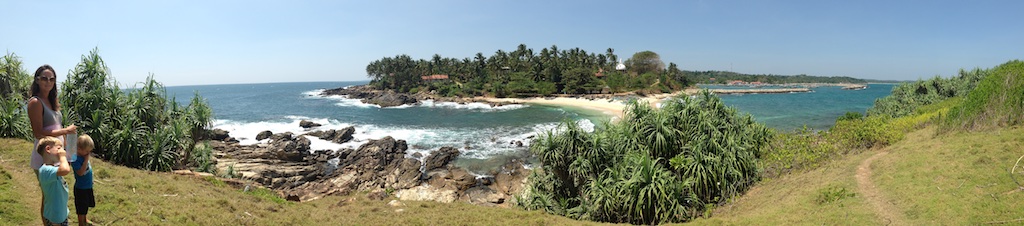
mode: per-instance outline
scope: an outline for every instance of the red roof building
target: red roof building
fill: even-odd
[[[446,80],[450,77],[448,75],[438,74],[434,74],[436,75],[421,76],[421,79],[425,81],[438,80]]]

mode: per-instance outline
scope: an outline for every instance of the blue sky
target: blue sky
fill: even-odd
[[[130,87],[152,73],[157,80],[169,86],[182,85],[316,81],[344,81],[367,80],[364,66],[376,59],[405,53],[415,58],[430,58],[435,52],[446,57],[465,58],[481,52],[488,56],[499,49],[513,50],[520,42],[535,50],[556,45],[561,49],[578,47],[589,52],[602,52],[612,47],[621,58],[646,49],[659,53],[664,61],[678,63],[683,70],[725,70],[757,74],[799,74],[905,80],[954,75],[959,68],[991,67],[1013,59],[1024,59],[1024,1],[582,1],[233,1],[56,1],[48,2],[0,0],[3,21],[0,25],[0,47],[21,56],[29,73],[42,64],[53,64],[61,78],[80,61],[82,55],[97,47],[119,84]]]

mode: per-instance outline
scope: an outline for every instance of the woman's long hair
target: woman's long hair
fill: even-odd
[[[31,86],[31,92],[30,96],[39,96],[40,88],[38,83],[39,79],[43,72],[47,70],[51,71],[56,78],[56,73],[52,66],[45,64],[37,69],[34,75],[33,82]],[[60,107],[57,103],[57,96],[58,94],[56,80],[51,83],[53,83],[53,87],[50,91],[48,95],[48,101],[53,109],[51,109],[55,111],[59,111]]]

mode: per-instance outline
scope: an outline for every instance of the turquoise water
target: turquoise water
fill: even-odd
[[[408,141],[411,153],[424,153],[446,146],[458,147],[463,154],[456,163],[481,173],[500,164],[504,158],[529,156],[527,148],[514,145],[517,140],[528,146],[531,137],[554,128],[565,120],[577,122],[590,130],[608,117],[600,113],[578,109],[566,110],[559,107],[515,105],[492,107],[484,104],[426,103],[419,105],[384,108],[341,97],[323,97],[316,95],[324,89],[364,84],[367,82],[304,82],[290,83],[213,85],[167,87],[168,94],[176,97],[179,102],[186,104],[196,90],[208,101],[214,113],[214,127],[226,130],[244,144],[255,144],[255,134],[263,131],[303,133],[308,132],[297,125],[300,120],[308,120],[323,124],[319,129],[339,129],[349,126],[356,127],[355,141],[344,144],[335,144],[310,136],[312,150],[355,148],[369,140],[390,136]],[[872,104],[874,99],[888,94],[892,85],[872,84],[868,89],[853,91],[830,87],[815,88],[813,93],[722,95],[724,102],[754,116],[757,120],[775,128],[790,130],[806,125],[816,129],[826,129],[834,123],[834,119],[848,111],[864,112]]]
[[[740,111],[749,113],[758,121],[764,123],[770,127],[786,131],[802,128],[805,124],[809,128],[820,130],[827,129],[833,125],[836,118],[848,112],[858,112],[863,113],[873,105],[875,99],[889,95],[894,84],[869,84],[867,89],[859,90],[843,90],[839,87],[821,87],[813,88],[811,93],[763,94],[721,95],[722,100],[728,105],[735,107]]]

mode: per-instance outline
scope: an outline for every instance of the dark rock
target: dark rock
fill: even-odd
[[[313,122],[305,120],[301,120],[299,124],[301,126],[299,127],[305,128],[318,127],[322,125],[314,122]]]
[[[304,134],[313,136],[336,143],[341,144],[353,140],[353,135],[355,131],[354,127],[350,126],[339,130],[334,130],[334,129],[323,131],[315,131]]]
[[[515,141],[515,145],[518,147],[522,147],[525,145],[521,142],[523,141],[517,141],[519,140]]]
[[[476,178],[476,183],[479,185],[488,186],[494,183],[495,179],[495,177],[491,176],[486,176],[482,177]]]
[[[423,157],[423,155],[421,153],[417,152],[418,153],[414,153],[413,152],[412,157],[415,158],[419,159]]]
[[[266,139],[270,137],[273,133],[270,131],[268,129],[257,134],[255,138],[257,141]]]
[[[429,171],[446,166],[450,162],[459,156],[460,152],[456,149],[451,147],[443,147],[438,150],[432,152],[424,160],[424,170]]]
[[[289,201],[299,202],[300,200],[300,196],[295,194],[290,194],[286,195],[286,200]]]
[[[211,132],[211,139],[214,140],[225,140],[229,138],[229,132],[221,129],[213,129]]]
[[[309,155],[309,151],[311,142],[303,136],[293,136],[291,132],[288,132],[271,135],[272,142],[271,140],[266,148],[276,159],[291,161],[303,161],[305,156]]]
[[[378,105],[382,107],[391,107],[398,106],[406,104],[413,104],[418,103],[418,100],[408,95],[388,91],[378,96],[371,98],[362,100],[364,101],[362,102]]]
[[[323,95],[344,95],[353,98],[361,99],[363,103],[375,104],[384,107],[389,107],[398,106],[406,104],[413,104],[417,103],[421,100],[429,98],[429,96],[424,94],[407,94],[399,93],[389,90],[375,90],[374,88],[367,86],[353,86],[355,87],[331,89],[326,90],[321,93]]]

